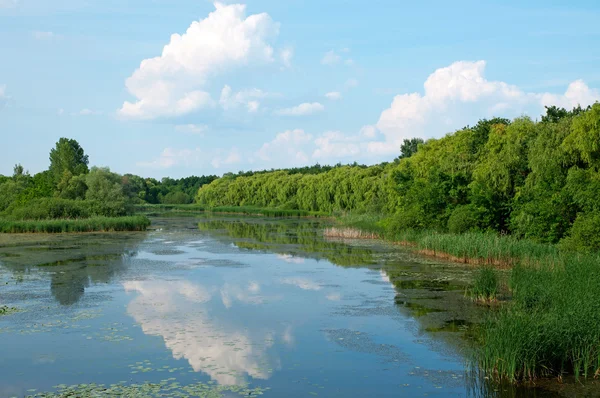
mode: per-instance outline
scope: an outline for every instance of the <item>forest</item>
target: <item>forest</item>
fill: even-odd
[[[133,217],[134,206],[140,204],[184,204],[191,203],[196,193],[201,186],[216,180],[216,176],[189,177],[180,179],[164,178],[160,181],[131,174],[120,175],[104,167],[89,167],[89,159],[84,150],[76,140],[61,137],[49,154],[49,169],[31,176],[20,163],[14,167],[12,176],[0,176],[0,232],[78,232],[94,230],[141,230],[150,224],[144,216]]]
[[[511,120],[499,118],[483,120],[440,138],[425,141],[418,139],[406,140],[400,149],[400,156],[393,161],[368,167],[357,165],[339,166],[313,173],[303,173],[284,170],[251,174],[228,174],[200,188],[195,202],[206,207],[229,206],[250,206],[322,212],[335,215],[352,214],[380,215],[379,226],[389,230],[435,230],[454,233],[484,231],[524,238],[543,243],[555,243],[577,250],[600,250],[600,103],[585,109],[578,107],[571,110],[549,106],[539,122],[525,116]]]

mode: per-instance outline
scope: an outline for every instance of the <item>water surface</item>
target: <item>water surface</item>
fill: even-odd
[[[484,310],[463,297],[473,270],[469,267],[419,257],[402,248],[381,242],[332,240],[322,238],[323,224],[317,221],[227,217],[154,218],[154,230],[143,233],[0,236],[0,303],[18,310],[0,319],[0,397],[29,395],[85,384],[74,389],[97,391],[96,383],[115,389],[133,385],[141,396],[210,396],[211,392],[229,396],[264,394],[269,397],[461,396],[496,395],[493,391],[474,391],[465,373],[470,325],[481,318]]]

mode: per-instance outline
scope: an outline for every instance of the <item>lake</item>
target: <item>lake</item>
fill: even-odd
[[[0,319],[0,396],[58,396],[70,393],[84,397],[105,394],[140,396],[264,396],[268,397],[515,396],[519,391],[509,388],[499,390],[473,379],[467,370],[472,325],[483,318],[486,309],[463,297],[474,268],[418,256],[407,249],[384,242],[325,239],[321,234],[327,222],[302,219],[273,219],[219,216],[153,218],[153,230],[141,233],[49,235],[0,235],[0,305],[10,308]]]

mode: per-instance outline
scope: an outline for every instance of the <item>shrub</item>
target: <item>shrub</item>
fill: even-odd
[[[569,236],[560,241],[560,247],[566,250],[574,250],[588,252],[600,250],[600,213],[594,212],[590,214],[582,213],[578,215],[571,229]]]
[[[449,232],[459,234],[467,232],[472,232],[480,230],[482,225],[484,225],[484,212],[473,205],[463,205],[455,208],[448,220],[448,228]]]

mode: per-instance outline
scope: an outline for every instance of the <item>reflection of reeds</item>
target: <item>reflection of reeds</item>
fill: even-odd
[[[323,234],[325,237],[336,238],[359,239],[379,239],[380,237],[379,235],[373,232],[368,232],[353,228],[340,228],[332,227],[324,230]]]
[[[128,217],[97,217],[82,219],[59,219],[27,221],[12,221],[0,220],[0,233],[56,233],[79,232],[102,232],[125,231],[144,231],[150,224],[149,218],[143,216],[132,216]]]

